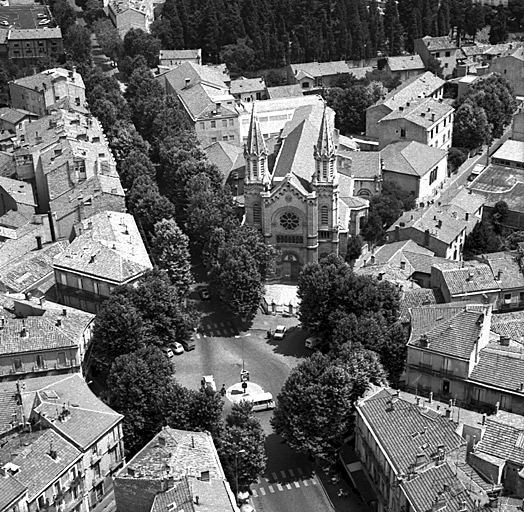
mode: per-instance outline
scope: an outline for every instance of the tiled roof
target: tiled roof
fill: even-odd
[[[63,436],[79,448],[84,451],[121,421],[123,416],[115,412],[94,395],[80,374],[70,374],[48,378],[29,379],[24,381],[25,389],[23,396],[24,401],[32,404],[36,401],[37,405],[33,411],[43,416],[52,423],[52,428],[58,431]],[[70,412],[65,421],[59,421],[58,416],[64,404],[68,404],[67,408]],[[59,397],[53,399],[54,395]]]
[[[444,86],[445,81],[429,71],[420,75],[410,78],[404,82],[398,87],[387,94],[384,99],[378,101],[375,105],[384,104],[392,110],[396,109],[400,105],[404,105],[410,101],[419,98],[429,97]]]
[[[415,347],[427,348],[420,343],[420,337],[423,333],[427,336],[428,350],[448,356],[469,360],[472,351],[480,336],[484,321],[484,312],[478,308],[474,311],[472,307],[464,306],[457,308],[435,306],[411,309],[412,321],[412,332],[408,345]],[[435,313],[439,315],[435,319]]]
[[[357,141],[351,136],[349,137],[342,135],[339,132],[338,137],[338,146],[337,151],[346,151],[345,155],[349,155],[354,156],[353,153],[359,152],[359,146]],[[363,152],[363,154],[369,154],[374,152]]]
[[[314,62],[295,64],[291,64],[291,68],[297,80],[299,80],[305,76],[316,78],[341,74],[346,74],[352,72],[353,70],[346,61],[333,61],[329,62]]]
[[[524,422],[520,428],[498,421],[497,418],[487,418],[485,433],[480,441],[476,446],[475,453],[482,453],[497,457],[502,459],[507,460],[520,466],[524,465],[524,445],[522,441],[524,434]]]
[[[517,162],[524,163],[524,141],[513,140],[509,139],[492,155],[492,158],[508,160],[513,162]]]
[[[381,175],[381,153],[377,152],[370,152],[352,151],[349,157],[351,162],[351,166],[349,170],[350,174],[354,176],[355,179],[371,179]]]
[[[425,512],[433,510],[445,509],[446,512],[451,512],[472,511],[477,509],[475,501],[472,499],[470,490],[458,478],[456,472],[456,468],[451,466],[449,462],[444,463],[430,468],[425,471],[418,473],[413,479],[406,479],[401,483],[401,487],[406,495],[411,506],[410,509],[416,512]],[[442,504],[440,508],[435,508],[438,503]]]
[[[400,141],[391,143],[381,151],[380,155],[383,161],[384,171],[390,171],[402,174],[411,175],[422,177],[435,168],[438,163],[446,157],[446,151],[436,148],[414,141]]]
[[[179,99],[184,105],[188,112],[194,120],[206,117],[212,118],[216,115],[211,113],[216,110],[216,103],[220,101],[221,105],[220,116],[225,117],[237,116],[234,97],[225,92],[219,91],[220,96],[217,96],[217,89],[209,86],[207,84],[199,83],[188,89],[181,90],[178,94]]]
[[[302,87],[298,84],[294,84],[292,85],[288,85],[272,87],[267,88],[268,95],[270,99],[287,98],[299,96],[303,96]]]
[[[212,480],[207,482],[196,479],[192,479],[191,482],[194,494],[204,498],[200,499],[198,508],[196,512],[236,512],[237,508],[235,503],[235,499],[226,481],[222,480]]]
[[[485,348],[480,351],[480,356],[479,360],[468,379],[473,382],[478,382],[486,386],[502,389],[522,395],[520,388],[521,383],[524,383],[524,356],[522,344],[511,341],[509,346],[503,346],[498,343],[489,343]]]
[[[84,83],[81,74],[76,72],[73,72],[63,68],[52,68],[33,75],[31,75],[14,80],[14,84],[35,90],[42,90],[43,86],[51,87],[56,80],[60,78],[64,78],[68,81],[73,83],[78,87],[84,87]]]
[[[491,331],[502,336],[508,336],[513,340],[517,341],[524,344],[524,311],[516,311],[514,312],[504,313],[493,315],[491,323]]]
[[[264,113],[269,113],[281,111],[287,111],[294,112],[301,107],[308,106],[319,107],[323,108],[324,104],[323,98],[319,95],[315,94],[307,95],[279,98],[255,102],[244,103],[242,106],[246,112],[242,115],[244,116],[250,115],[253,107],[255,107],[258,116]]]
[[[374,265],[369,265],[362,267],[354,272],[359,275],[364,275],[385,280],[395,284],[406,288],[410,287],[419,288],[418,284],[409,279],[410,277],[410,271],[407,269],[404,270],[395,265],[384,263],[386,264]]]
[[[443,202],[443,206],[451,205],[452,206],[459,206],[463,210],[471,215],[477,213],[483,205],[485,200],[483,196],[479,194],[475,193],[470,189],[469,190],[461,188],[457,193],[447,199]]]
[[[444,299],[439,289],[415,288],[406,288],[403,292],[400,302],[400,307],[399,318],[403,324],[411,321],[410,309],[435,304],[439,304],[444,302]]]
[[[458,48],[454,40],[446,36],[433,37],[431,36],[426,36],[422,38],[427,48],[431,51],[442,50],[449,50]]]
[[[6,107],[2,107],[4,108],[0,108],[0,119],[7,122],[12,124],[16,124],[21,121],[27,116],[36,117],[36,115],[24,110]]]
[[[62,39],[62,33],[60,27],[55,28],[31,29],[13,29],[9,31],[8,40],[23,40],[54,39]]]
[[[0,478],[0,510],[7,510],[7,507],[13,503],[13,501],[21,497],[26,491],[27,487],[21,484],[17,479],[12,476],[9,476],[5,478]]]
[[[357,405],[357,413],[363,416],[369,425],[373,433],[391,462],[397,474],[407,474],[409,468],[414,465],[418,454],[423,452],[425,464],[431,462],[438,452],[437,447],[442,444],[446,453],[456,449],[465,444],[461,437],[455,432],[456,424],[448,419],[435,412],[408,402],[401,398],[394,398],[387,390],[382,390],[368,398],[361,400]]]
[[[217,141],[204,148],[204,150],[209,161],[216,166],[224,178],[227,179],[233,170],[239,170],[244,167],[245,161],[242,148],[222,141]]]
[[[55,267],[98,277],[118,283],[123,283],[137,277],[152,267],[150,260],[133,217],[128,214],[113,212],[104,212],[93,216],[83,222],[83,232],[75,239],[64,253],[56,257],[54,263]]]
[[[515,288],[524,288],[524,275],[518,263],[516,252],[498,252],[482,255],[481,257],[489,266],[493,274],[499,283],[501,290],[507,290]],[[500,280],[497,278],[500,274]]]
[[[252,79],[243,78],[231,81],[230,88],[231,94],[240,94],[250,92],[265,90],[266,87],[264,79],[262,78],[250,78]]]
[[[10,462],[19,467],[16,478],[20,483],[28,488],[28,502],[33,501],[54,481],[76,462],[81,458],[81,452],[65,439],[51,429],[41,431],[15,437],[0,449],[0,458],[3,464]],[[56,458],[51,458],[50,449],[51,445],[56,454]]]
[[[431,274],[431,266],[438,265],[448,268],[459,268],[462,264],[462,262],[451,260],[430,255],[419,252],[412,252],[407,248],[402,252],[405,258],[409,263],[413,269],[413,272],[418,272],[427,274]]]
[[[433,205],[425,208],[419,208],[404,213],[387,231],[392,234],[395,230],[395,226],[399,225],[403,223],[405,228],[413,228],[422,232],[429,230],[430,236],[449,244],[455,240],[468,226],[468,222],[453,213],[449,211],[444,211],[437,206]],[[441,227],[438,227],[441,220]]]
[[[420,246],[415,242],[411,240],[405,240],[386,244],[377,248],[374,253],[375,261],[378,264],[387,263],[397,256],[404,253],[404,251],[409,251],[413,253],[417,253],[430,256],[434,254],[431,250]]]
[[[182,477],[181,481],[174,482],[174,487],[164,492],[161,492],[156,495],[150,512],[194,512],[193,494],[187,477]]]
[[[385,122],[398,119],[405,119],[417,125],[428,128],[437,123],[451,112],[454,111],[452,107],[446,103],[438,101],[432,98],[425,98],[423,99],[415,99],[407,102],[403,105],[398,105],[398,108],[394,110],[380,120],[379,122]]]
[[[500,290],[500,283],[498,283],[489,266],[485,264],[476,265],[464,268],[441,268],[444,281],[449,291],[452,296],[463,295],[470,293],[477,293],[485,291],[496,291]]]
[[[0,435],[13,429],[13,423],[15,423],[22,420],[16,398],[16,388],[11,382],[11,385],[0,385]],[[13,421],[15,417],[18,421]]]
[[[420,69],[424,70],[425,66],[420,56],[418,54],[414,55],[404,56],[387,57],[387,63],[389,67],[392,72],[408,70],[416,70]]]
[[[30,183],[4,177],[0,177],[0,185],[13,199],[17,204],[23,204],[31,206],[36,206],[33,193],[33,189]]]
[[[189,59],[196,59],[201,57],[201,49],[189,49],[185,50],[160,50],[159,55],[160,60],[166,59],[166,60]]]
[[[211,436],[208,432],[194,432],[164,427],[138,454],[134,456],[118,474],[118,478],[124,478],[128,479],[137,478],[160,479],[166,477],[166,471],[177,479],[185,475],[199,478],[202,472],[208,472],[211,480],[224,480],[225,478],[219,458]],[[134,476],[130,475],[134,471]]]
[[[207,84],[226,93],[228,89],[223,79],[224,75],[213,68],[208,66],[203,66],[189,62],[185,62],[176,68],[169,71],[158,78],[163,82],[167,81],[174,90],[179,93],[186,87],[186,79],[189,79],[189,89],[197,84],[202,83]]]

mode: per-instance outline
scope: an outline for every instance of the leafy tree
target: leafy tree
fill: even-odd
[[[492,214],[492,222],[493,228],[495,233],[499,235],[504,235],[505,228],[504,226],[507,220],[509,212],[508,206],[506,202],[500,199],[494,206]]]
[[[92,61],[91,58],[91,39],[89,30],[77,24],[70,26],[65,34],[64,41],[64,46],[68,59],[81,65],[90,66]]]
[[[125,158],[120,162],[119,169],[119,174],[122,185],[125,189],[131,189],[136,179],[145,176],[154,180],[156,176],[156,173],[152,163],[148,156],[141,151],[131,149]]]
[[[160,41],[151,34],[146,33],[141,29],[133,28],[126,33],[123,42],[123,54],[131,59],[138,56],[143,56],[150,68],[154,67],[157,63],[160,49]]]
[[[220,52],[220,58],[226,65],[231,74],[237,76],[241,74],[245,71],[251,70],[255,57],[255,52],[248,44],[248,39],[239,39],[236,44],[225,45]]]
[[[98,19],[92,23],[92,29],[96,36],[98,44],[99,44],[104,54],[113,60],[117,60],[121,54],[123,42],[118,31],[109,19]]]
[[[385,375],[376,355],[372,351],[354,350],[334,360],[318,352],[292,370],[277,399],[277,403],[271,423],[276,434],[280,435],[291,448],[331,463],[337,461],[337,451],[353,424],[353,410],[356,400],[363,394],[370,383],[379,384],[385,382]]]
[[[476,255],[495,252],[499,251],[501,245],[499,240],[495,234],[490,221],[481,220],[466,237],[464,245],[464,259],[471,259]]]
[[[234,245],[226,245],[219,249],[217,261],[211,273],[211,278],[220,291],[221,297],[229,311],[233,314],[240,317],[251,317],[256,311],[260,303],[264,290],[261,276],[259,272],[257,262],[245,247]]]
[[[474,42],[477,32],[483,29],[486,24],[485,17],[485,13],[484,6],[479,3],[474,3],[476,4],[472,4],[468,10],[465,22],[466,30],[467,34],[471,36]]]
[[[151,241],[152,252],[159,267],[167,271],[172,283],[178,291],[180,297],[188,297],[190,286],[194,281],[191,273],[191,269],[189,249],[189,238],[182,232],[173,219],[164,219],[155,224],[154,235]]]
[[[448,172],[454,172],[466,161],[468,157],[468,153],[464,151],[457,147],[451,147],[448,151]]]
[[[491,21],[489,39],[490,44],[496,44],[506,42],[508,38],[507,16],[505,7],[503,5],[499,5],[495,15]]]
[[[516,231],[507,236],[504,241],[505,248],[508,250],[515,250],[519,248],[519,244],[523,242],[524,242],[524,231]]]
[[[174,368],[169,361],[157,347],[151,346],[118,357],[112,365],[108,380],[106,401],[116,411],[124,415],[123,429],[127,448],[133,453],[143,446],[159,429],[163,424],[162,400],[165,390],[171,381]]]
[[[426,68],[427,70],[431,72],[435,75],[441,78],[443,78],[443,68],[442,64],[439,59],[438,59],[432,55],[430,55]]]
[[[471,102],[467,101],[461,105],[455,114],[453,129],[453,145],[466,148],[470,150],[477,148],[489,143],[491,139],[491,128],[488,122],[485,110]]]
[[[346,261],[351,265],[353,265],[355,261],[359,258],[362,252],[363,242],[362,237],[356,235],[349,238],[346,250]]]
[[[53,15],[58,25],[61,29],[65,35],[70,27],[75,25],[76,21],[76,14],[74,9],[67,0],[56,0],[52,5],[52,9]]]
[[[326,93],[326,103],[336,111],[335,125],[343,134],[358,133],[364,132],[366,127],[366,109],[374,103],[372,95],[367,87],[360,85],[356,85],[347,89],[333,88],[328,89]]]
[[[104,11],[103,4],[100,0],[88,0],[85,5],[84,10],[84,18],[88,27],[92,27],[93,23],[94,23],[98,20],[102,20],[106,18],[106,15]]]
[[[205,392],[188,389],[172,381],[165,389],[163,403],[163,409],[165,412],[165,422],[174,428],[195,431],[207,431],[211,433],[216,443],[219,444],[224,428],[222,418],[223,401],[221,395],[218,393],[207,390]]]
[[[388,45],[388,51],[389,55],[400,55],[403,47],[403,28],[400,21],[396,0],[387,0],[386,2],[384,14],[384,29],[385,35]]]
[[[238,489],[234,489],[236,494],[240,491],[249,490],[249,486],[257,481],[258,478],[266,469],[265,436],[260,422],[252,411],[252,404],[246,400],[241,402],[233,404],[232,410],[226,418],[226,426],[220,442],[220,457],[228,482],[236,483],[238,477]]]

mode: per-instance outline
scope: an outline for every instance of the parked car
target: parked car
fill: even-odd
[[[162,347],[161,349],[164,354],[168,359],[172,359],[174,356],[173,350],[169,347]]]
[[[181,344],[183,347],[185,351],[190,351],[195,349],[195,342],[194,333],[188,341],[182,341]]]
[[[284,338],[287,331],[287,329],[285,326],[279,325],[276,328],[274,333],[273,336],[274,339],[282,339]]]
[[[45,19],[41,21],[40,20],[39,25],[46,25],[50,23],[50,20],[46,19]]]
[[[172,349],[175,355],[180,355],[184,353],[184,348],[182,344],[178,342],[174,342]]]
[[[319,337],[315,336],[311,336],[306,339],[305,343],[305,347],[309,349],[315,350],[320,348],[322,344],[322,340]]]
[[[198,292],[202,300],[208,300],[210,299],[210,295],[209,290],[207,287],[202,287],[204,288],[200,288]]]
[[[207,388],[213,390],[211,391],[215,391],[217,390],[215,381],[213,375],[206,375],[208,376],[203,376],[201,382],[202,389],[206,389]]]
[[[9,24],[9,22],[5,20],[2,20],[0,23],[5,26],[8,26]]]

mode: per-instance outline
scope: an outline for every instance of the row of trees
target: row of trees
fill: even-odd
[[[406,354],[406,332],[398,320],[399,302],[399,293],[396,287],[388,282],[354,274],[350,266],[338,257],[330,255],[319,262],[307,265],[299,276],[298,293],[301,301],[300,318],[303,326],[329,343],[330,349],[328,356],[318,353],[294,369],[281,390],[272,423],[274,430],[293,448],[334,464],[337,451],[352,428],[354,404],[362,395],[370,384],[384,384],[389,380],[393,385],[397,385],[404,367]]]

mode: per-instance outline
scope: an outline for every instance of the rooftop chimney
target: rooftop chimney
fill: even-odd
[[[23,326],[21,331],[20,334],[21,337],[27,337],[27,331],[25,326]]]
[[[40,236],[36,236],[37,249],[40,250],[42,249],[42,237]]]
[[[400,268],[403,270],[405,270],[406,266],[406,262],[405,261],[401,261],[400,264]]]
[[[433,392],[430,392],[429,394],[429,398],[428,403],[430,403],[431,404],[433,400]]]
[[[437,225],[439,229],[442,228],[442,220],[441,221],[439,218],[438,223]]]
[[[67,316],[67,309],[65,308],[62,309],[62,314],[63,316]]]
[[[54,449],[53,444],[54,443],[50,442],[50,449],[49,454],[52,459],[55,460],[57,459],[57,451]]]
[[[500,345],[503,346],[509,346],[510,342],[510,338],[509,336],[501,335],[500,338]]]
[[[187,88],[190,84],[191,80],[190,78],[186,78],[185,81],[185,85]]]
[[[158,442],[160,446],[164,447],[166,444],[166,440],[164,436],[159,436],[158,438]]]
[[[396,241],[400,241],[400,227],[401,226],[397,225],[395,227],[395,239]]]
[[[500,281],[503,273],[503,270],[501,269],[499,269],[497,273],[497,280]]]
[[[495,413],[493,414],[497,415],[499,411],[500,406],[500,402],[497,401],[495,405]]]

